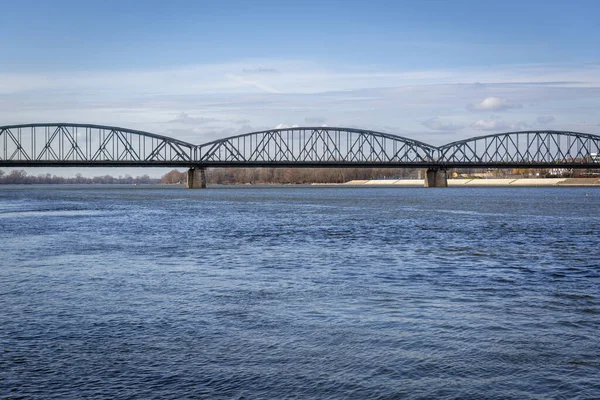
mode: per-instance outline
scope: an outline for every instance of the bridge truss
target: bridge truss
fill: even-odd
[[[241,164],[255,166],[307,166],[311,167],[332,166],[391,166],[398,167],[419,165],[424,166],[433,165],[436,148],[425,143],[403,137],[371,131],[345,128],[311,127],[303,128],[276,129],[246,134],[223,139],[198,146],[197,155],[199,163],[214,166],[233,166]]]
[[[146,132],[107,126],[75,124],[30,124],[0,127],[0,141],[2,145],[0,152],[0,165],[43,166],[132,166],[177,165],[188,166],[192,160],[195,145],[175,139]]]
[[[567,166],[573,168],[581,168],[600,167],[600,136],[574,132],[546,131],[523,131],[482,136],[454,142],[445,145],[438,148],[438,161],[445,165],[453,167],[544,167]]]
[[[477,137],[454,142],[438,147],[404,137],[368,130],[328,127],[302,127],[261,131],[226,138],[199,145],[164,136],[141,131],[98,125],[55,123],[0,126],[0,167],[71,166],[145,166],[194,167],[403,167],[447,169],[457,167],[531,167],[600,168],[600,136],[576,132],[542,131],[511,132]]]

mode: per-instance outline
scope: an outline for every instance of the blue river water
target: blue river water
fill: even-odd
[[[0,398],[246,398],[317,398],[321,399],[462,398],[600,398],[600,191],[596,188],[461,188],[227,187],[199,190],[159,187],[45,186],[0,186]]]

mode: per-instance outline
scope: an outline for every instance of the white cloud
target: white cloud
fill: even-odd
[[[529,125],[523,121],[512,123],[499,119],[495,117],[490,118],[477,120],[470,126],[476,130],[491,131],[497,131],[520,130],[525,128]]]
[[[426,120],[422,122],[422,126],[423,125],[430,129],[440,131],[453,131],[460,130],[463,126],[453,124],[449,122],[444,122],[438,117],[434,117]]]
[[[294,125],[282,124],[277,124],[274,129],[286,129],[295,128],[299,126],[300,125],[292,124]]]
[[[513,65],[492,70],[473,68],[425,70],[410,70],[382,71],[375,68],[339,66],[327,67],[312,62],[293,60],[261,60],[257,61],[245,61],[217,64],[206,64],[156,69],[94,71],[34,73],[0,73],[0,94],[9,94],[39,91],[47,91],[46,96],[56,96],[58,91],[71,94],[84,94],[113,97],[133,94],[140,95],[182,95],[248,93],[264,92],[269,93],[317,93],[374,88],[402,87],[418,85],[448,85],[481,83],[485,85],[538,85],[558,87],[600,87],[600,65],[565,67],[541,65]],[[486,98],[479,105],[486,108]],[[266,73],[272,70],[277,72]]]
[[[467,108],[471,110],[482,111],[504,111],[510,109],[518,108],[522,108],[522,104],[515,103],[511,102],[506,99],[497,97],[488,97],[478,103],[474,104],[470,104]]]

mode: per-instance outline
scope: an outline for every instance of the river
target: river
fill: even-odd
[[[596,188],[463,188],[226,187],[189,191],[175,187],[63,186],[0,186],[0,398],[317,398],[321,399],[412,398],[600,398],[600,190]]]

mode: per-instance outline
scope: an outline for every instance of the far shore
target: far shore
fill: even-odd
[[[600,187],[600,176],[591,178],[472,178],[448,179],[448,187]],[[321,187],[424,187],[424,179],[373,179],[371,180],[353,180],[343,183],[256,183],[209,183],[208,187],[279,187],[283,186],[290,187],[306,186]],[[14,188],[16,186],[71,186],[80,187],[84,186],[95,187],[103,186],[110,187],[122,187],[155,188],[160,187],[185,188],[185,183],[91,183],[77,183],[72,182],[52,182],[48,183],[26,182],[10,183],[0,182],[0,187]]]

